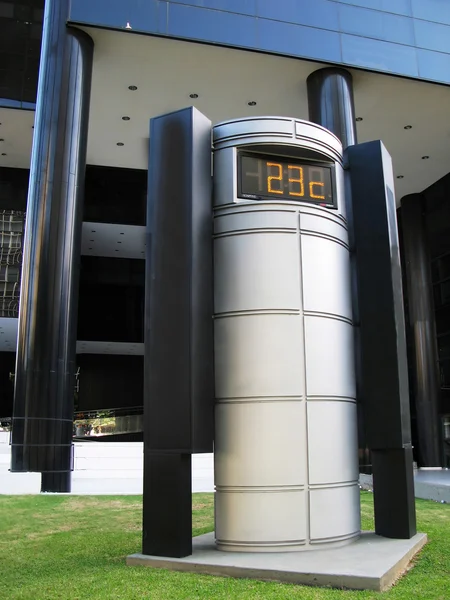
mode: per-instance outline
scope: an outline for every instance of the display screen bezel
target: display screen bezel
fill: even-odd
[[[297,204],[302,203],[310,205],[318,206],[329,209],[337,209],[337,193],[335,163],[330,161],[313,159],[305,157],[285,154],[269,153],[260,153],[256,151],[237,151],[237,197],[242,200],[253,201],[274,201],[293,202]],[[249,157],[274,162],[284,163],[290,161],[299,164],[299,166],[316,166],[329,169],[331,180],[332,201],[330,202],[308,198],[296,199],[287,195],[277,196],[266,194],[256,195],[243,193],[242,176],[243,175],[242,162],[242,157]]]

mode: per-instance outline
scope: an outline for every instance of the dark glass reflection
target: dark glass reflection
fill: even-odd
[[[88,165],[86,170],[85,189],[84,221],[133,225],[145,225],[146,215],[147,171],[142,170],[106,167]]]
[[[82,256],[81,260],[77,340],[93,341],[143,343],[144,279],[145,261],[137,259],[121,259],[101,257],[92,257]]]
[[[40,52],[42,33],[42,25],[44,6],[44,0],[21,0],[20,3],[10,0],[3,0],[0,4],[0,98],[24,102],[34,103],[36,99]]]

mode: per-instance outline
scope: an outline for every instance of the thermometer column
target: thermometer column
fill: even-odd
[[[216,494],[215,521],[216,543],[220,550],[261,552],[292,551],[325,548],[348,543],[360,536],[360,525],[352,310],[350,293],[349,256],[343,189],[342,147],[338,139],[324,128],[311,123],[276,117],[235,120],[214,127],[214,167],[215,385],[216,394],[215,477]]]

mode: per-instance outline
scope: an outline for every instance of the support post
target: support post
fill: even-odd
[[[42,491],[70,492],[70,472],[72,468],[72,444],[74,375],[83,200],[93,49],[93,42],[86,33],[66,27],[70,0],[46,0],[44,18],[42,46],[27,209],[19,321],[12,436],[11,471],[34,471],[42,473]]]
[[[414,349],[414,396],[416,409],[418,442],[419,440],[418,462],[420,467],[442,467],[442,435],[439,419],[440,388],[439,377],[438,356],[431,274],[431,264],[426,236],[424,217],[424,200],[422,194],[412,194],[402,198],[401,206],[403,245],[405,263],[409,317]]]
[[[144,362],[144,485],[143,508],[143,554],[180,558],[192,554],[191,454],[195,452],[212,452],[214,396],[212,242],[211,163],[211,122],[193,107],[182,110],[150,120],[150,147],[147,222],[146,289],[144,328],[145,347]]]

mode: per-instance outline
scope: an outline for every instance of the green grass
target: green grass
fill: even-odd
[[[100,600],[131,599],[179,600],[214,599],[265,600],[286,599],[318,600],[386,598],[394,600],[450,600],[450,506],[424,501],[417,501],[419,529],[428,533],[430,542],[423,550],[410,572],[389,591],[383,594],[312,588],[292,585],[206,576],[140,567],[126,567],[124,557],[141,549],[141,497],[81,496],[0,496],[0,599],[5,600],[21,599],[40,600]],[[193,527],[195,536],[213,529],[213,494],[195,494],[193,498]],[[362,493],[363,529],[373,529],[373,506],[371,493]]]

